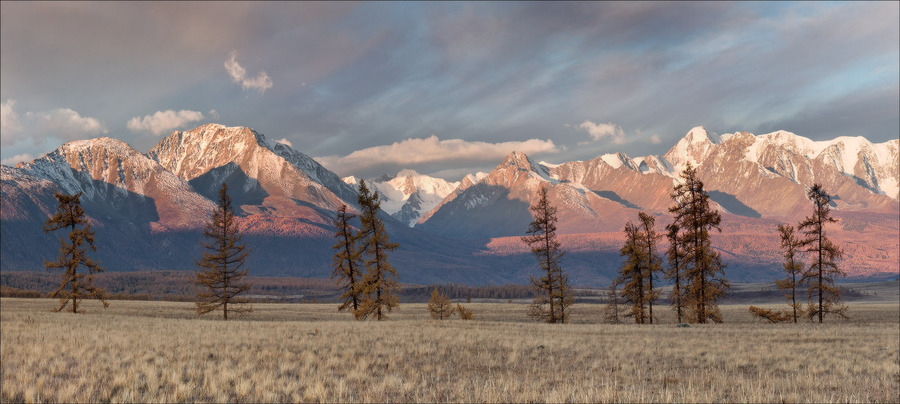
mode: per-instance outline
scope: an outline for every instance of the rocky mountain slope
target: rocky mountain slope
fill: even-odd
[[[371,182],[383,197],[384,218],[392,239],[402,245],[391,258],[405,282],[526,283],[535,263],[519,239],[531,219],[529,209],[541,187],[548,187],[552,201],[559,209],[559,227],[568,250],[567,265],[574,282],[598,286],[608,281],[620,263],[621,228],[626,220],[635,220],[639,211],[655,213],[660,228],[669,221],[670,193],[681,169],[688,163],[694,164],[723,215],[723,232],[713,240],[731,266],[727,269],[732,280],[769,280],[778,273],[778,244],[773,230],[780,222],[795,222],[811,211],[804,191],[814,182],[821,182],[835,198],[835,214],[842,221],[828,230],[848,251],[845,266],[854,277],[890,277],[900,273],[900,229],[898,140],[877,144],[849,136],[819,143],[784,131],[755,136],[745,133],[715,135],[697,126],[663,156],[630,157],[619,152],[592,159],[555,164],[536,162],[522,153],[511,152],[492,172],[469,175],[456,184],[409,171]],[[41,225],[56,208],[53,192],[83,193],[82,201],[97,230],[98,256],[109,270],[166,269],[193,269],[200,233],[222,182],[226,182],[239,214],[239,223],[253,252],[251,265],[256,275],[329,276],[334,229],[331,222],[339,205],[356,206],[355,179],[342,179],[302,153],[248,128],[210,124],[186,131],[174,132],[144,155],[119,140],[104,138],[70,142],[30,163],[0,169],[0,249],[2,270],[40,270],[43,258],[55,257],[57,235],[42,234]]]
[[[774,228],[780,223],[797,221],[809,214],[811,207],[805,191],[815,182],[821,183],[834,197],[835,215],[851,225],[830,230],[836,238],[848,241],[848,266],[855,274],[900,273],[900,240],[898,196],[894,187],[900,177],[896,140],[874,145],[861,138],[839,138],[831,141],[817,142],[783,131],[757,136],[745,132],[716,136],[699,127],[693,129],[664,155],[633,158],[621,153],[607,154],[588,161],[567,162],[562,164],[537,163],[521,153],[513,152],[476,185],[451,194],[434,210],[420,220],[416,227],[430,233],[459,238],[492,237],[491,244],[508,246],[488,251],[502,255],[501,251],[522,251],[518,238],[531,220],[528,208],[535,202],[539,188],[547,186],[552,203],[559,208],[559,232],[589,238],[601,233],[617,241],[596,249],[614,251],[621,242],[621,230],[627,220],[636,220],[639,210],[655,214],[660,228],[671,221],[667,210],[672,204],[670,194],[686,164],[694,165],[730,230],[716,236],[724,253],[751,267],[778,267],[766,257],[778,257],[778,245],[773,240]],[[866,229],[864,237],[852,231],[860,228]],[[853,242],[861,239],[871,240],[871,244]]]

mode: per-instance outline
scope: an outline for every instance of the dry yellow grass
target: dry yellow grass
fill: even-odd
[[[599,324],[601,305],[575,305],[574,324],[560,325],[537,324],[526,320],[527,304],[471,303],[477,321],[431,321],[424,304],[405,304],[386,322],[354,322],[349,315],[336,313],[336,304],[309,305],[257,304],[250,315],[226,323],[211,316],[197,319],[191,303],[114,301],[106,311],[93,302],[86,305],[88,314],[50,313],[56,300],[0,299],[0,399],[5,402],[171,401],[497,402],[894,402],[900,395],[900,304],[851,304],[852,321],[823,324],[764,324],[750,317],[745,306],[723,306],[726,324],[674,328],[668,308],[654,309],[668,323],[649,326]]]

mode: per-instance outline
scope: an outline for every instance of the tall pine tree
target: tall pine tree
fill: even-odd
[[[341,296],[342,302],[338,309],[342,311],[350,308],[356,319],[360,319],[359,305],[362,295],[362,271],[363,265],[356,243],[357,239],[350,222],[356,215],[347,211],[348,206],[344,204],[339,209],[334,224],[337,229],[335,236],[337,242],[333,247],[335,253],[333,258],[334,266],[332,278],[336,279],[340,287],[344,290]]]
[[[251,285],[244,281],[249,269],[243,267],[251,251],[241,241],[241,235],[234,217],[234,210],[227,190],[227,186],[224,182],[219,192],[218,204],[204,230],[201,245],[204,249],[200,259],[195,261],[197,268],[193,281],[198,287],[196,306],[199,315],[221,308],[224,320],[228,320],[229,312],[241,314],[252,311],[246,299],[238,296],[250,289]]]
[[[684,278],[687,283],[684,295],[686,306],[690,311],[691,316],[697,323],[705,323],[709,318],[715,322],[723,322],[717,301],[725,296],[725,292],[730,285],[724,277],[725,264],[721,262],[720,256],[712,247],[709,233],[713,228],[720,231],[721,215],[710,207],[708,194],[704,189],[703,182],[697,178],[697,170],[689,163],[680,175],[682,182],[675,187],[671,196],[676,204],[668,210],[675,215],[675,221],[683,233],[681,237],[685,254]]]
[[[357,312],[357,317],[365,319],[371,316],[380,321],[386,318],[386,314],[398,305],[398,299],[396,295],[400,290],[397,273],[388,260],[388,253],[397,248],[398,244],[390,242],[383,221],[377,217],[380,206],[378,191],[371,192],[363,180],[359,182],[358,202],[361,208],[361,228],[357,237],[360,243],[360,251],[364,254],[366,271],[363,277],[362,293],[363,297]]]
[[[93,285],[95,273],[103,272],[103,268],[88,255],[88,250],[97,251],[94,242],[94,233],[80,203],[81,192],[74,195],[54,194],[59,203],[56,213],[47,220],[43,226],[43,231],[47,233],[62,229],[69,229],[68,243],[60,236],[60,249],[58,259],[53,262],[44,261],[44,266],[48,271],[57,270],[62,270],[62,280],[60,285],[50,296],[60,298],[60,306],[52,311],[58,312],[65,308],[71,299],[72,304],[70,312],[75,313],[79,312],[79,300],[89,297],[95,298],[101,301],[104,307],[108,307],[105,291]],[[81,266],[87,267],[87,273],[82,273],[77,270]]]
[[[823,315],[830,313],[846,318],[846,306],[840,303],[840,292],[834,285],[835,277],[846,275],[837,265],[837,260],[842,259],[843,251],[829,239],[825,232],[825,224],[837,222],[835,218],[831,217],[829,205],[832,199],[820,184],[815,184],[808,192],[808,196],[814,203],[813,214],[800,223],[799,229],[806,236],[799,245],[807,252],[813,255],[813,260],[804,274],[802,281],[809,285],[808,292],[810,302],[806,315],[810,318],[817,316],[819,323],[823,323]],[[817,305],[812,299],[818,299]]]
[[[548,199],[546,187],[542,187],[539,192],[539,201],[530,208],[533,213],[534,219],[530,224],[526,236],[521,239],[529,245],[541,268],[542,274],[539,278],[531,277],[531,283],[536,289],[537,293],[529,313],[531,317],[550,323],[568,323],[571,314],[569,308],[574,303],[574,297],[568,285],[567,276],[560,267],[560,260],[565,254],[556,236],[557,208],[551,205]]]

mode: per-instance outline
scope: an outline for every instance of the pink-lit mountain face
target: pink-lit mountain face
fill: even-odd
[[[821,182],[834,197],[834,214],[842,221],[827,230],[848,254],[842,266],[854,276],[891,277],[900,272],[898,139],[876,145],[856,136],[817,142],[783,131],[757,136],[745,133],[714,135],[699,127],[693,129],[664,155],[632,158],[622,153],[607,154],[591,160],[552,164],[534,161],[522,153],[511,152],[492,172],[466,176],[457,184],[408,171],[371,182],[383,197],[384,218],[393,239],[402,243],[393,260],[405,282],[525,283],[533,261],[520,239],[531,219],[529,209],[541,187],[548,187],[552,201],[559,209],[559,224],[574,281],[589,285],[604,285],[620,264],[621,228],[641,210],[656,214],[659,229],[669,222],[670,193],[686,163],[696,166],[715,204],[723,213],[723,231],[712,238],[727,262],[731,279],[766,281],[778,274],[780,256],[775,228],[780,223],[795,223],[813,209],[805,194],[812,182]],[[192,269],[202,226],[214,205],[220,184],[227,183],[249,246],[254,250],[252,263],[255,273],[326,277],[330,274],[335,212],[343,203],[356,210],[355,178],[342,179],[306,155],[247,128],[209,124],[187,131],[173,133],[144,155],[119,140],[104,138],[70,142],[30,163],[2,168],[2,240],[2,270],[35,270],[56,253],[56,235],[44,235],[39,228],[57,206],[52,192],[83,193],[82,201],[97,230],[98,253],[109,270],[162,269]]]
[[[757,136],[745,132],[716,136],[697,126],[664,155],[631,158],[621,153],[607,154],[592,160],[552,164],[534,161],[520,153],[512,153],[475,185],[451,194],[416,225],[425,231],[450,237],[479,237],[486,234],[493,238],[489,250],[497,254],[528,251],[517,239],[530,220],[528,209],[537,199],[537,190],[547,186],[552,203],[559,209],[559,230],[568,235],[570,248],[576,250],[615,250],[622,242],[621,230],[627,220],[636,220],[639,210],[656,214],[659,229],[672,221],[667,210],[673,203],[670,195],[684,167],[689,163],[696,167],[712,199],[723,214],[723,232],[713,236],[724,255],[755,268],[778,267],[779,245],[774,230],[779,223],[795,223],[811,212],[812,205],[805,194],[814,181],[820,183],[834,196],[834,214],[842,221],[828,230],[830,235],[841,242],[848,254],[843,265],[850,273],[859,275],[898,274],[900,249],[898,219],[898,139],[875,145],[860,137],[817,142],[783,131]]]

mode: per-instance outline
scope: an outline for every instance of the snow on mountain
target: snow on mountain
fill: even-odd
[[[440,209],[445,204],[455,199],[459,193],[477,184],[489,174],[481,171],[476,173],[464,176],[455,189],[447,195],[437,204],[429,210],[422,214],[420,216],[415,225],[423,223],[432,217],[434,213]]]
[[[482,180],[482,179],[488,175],[488,173],[482,172],[478,172],[474,174],[468,174],[460,181],[459,188],[463,190],[471,186],[476,184]]]
[[[88,140],[81,140],[65,143],[56,150],[29,163],[20,164],[16,169],[25,176],[49,181],[59,187],[60,191],[69,194],[82,193],[82,201],[88,204],[103,205],[107,216],[126,215],[138,215],[163,228],[177,228],[190,227],[202,224],[202,220],[213,206],[212,202],[195,193],[187,183],[122,141],[105,137]]]
[[[317,207],[335,211],[344,203],[356,207],[356,193],[354,189],[316,161],[286,145],[269,140],[263,135],[247,127],[227,127],[216,124],[208,124],[189,131],[176,131],[156,145],[147,155],[184,180],[190,181],[215,169],[235,162],[246,179],[243,184],[236,184],[246,191],[259,185],[268,195],[264,204],[271,207],[293,205],[296,200],[308,202]]]
[[[650,155],[651,156],[638,157],[631,159],[632,164],[638,167],[638,171],[645,174],[652,173],[656,173],[666,175],[672,175],[674,169],[669,162],[663,158],[658,156]]]
[[[499,165],[476,184],[449,195],[438,208],[423,217],[415,227],[439,234],[456,237],[510,236],[524,232],[531,219],[530,206],[536,202],[541,188],[546,188],[552,203],[558,208],[559,226],[567,232],[598,231],[597,223],[602,223],[612,216],[622,217],[622,209],[634,208],[610,193],[598,193],[580,182],[569,177],[568,163],[551,168],[543,164],[536,163],[523,153],[513,152],[505,157]],[[602,164],[605,170],[617,170],[600,159],[594,164]],[[664,176],[670,185],[672,179]],[[632,171],[636,177],[642,174]]]
[[[709,133],[701,126],[697,126],[692,129],[664,155],[664,159],[669,162],[676,172],[681,172],[689,162],[695,166],[706,159],[715,147],[721,142],[721,138],[713,133]]]
[[[624,166],[626,166],[631,169],[638,170],[638,166],[634,162],[633,160],[623,153],[613,153],[611,154],[605,154],[601,156],[601,160],[615,169]]]
[[[530,206],[539,188],[547,185],[567,222],[560,225],[568,230],[608,225],[601,218],[610,218],[615,226],[623,220],[623,209],[637,209],[666,214],[671,203],[670,193],[681,172],[688,163],[696,167],[713,200],[725,213],[752,218],[794,218],[806,213],[809,207],[806,191],[813,183],[819,182],[833,195],[838,209],[859,210],[865,209],[896,210],[898,206],[898,139],[875,145],[860,137],[842,137],[827,141],[815,141],[783,131],[757,136],[744,132],[718,136],[698,126],[692,129],[663,156],[630,157],[622,153],[605,154],[588,161],[576,161],[560,164],[536,163],[524,154],[513,152],[475,186],[470,185],[452,193],[434,209],[420,218],[417,227],[442,234],[475,235],[480,231],[495,235],[514,231],[528,222],[521,206]],[[478,226],[477,231],[466,226]]]
[[[656,173],[669,176],[676,179],[689,162],[696,167],[703,165],[709,161],[716,161],[717,167],[705,169],[718,175],[736,168],[740,160],[751,164],[744,168],[769,178],[783,177],[808,187],[814,183],[826,181],[832,189],[842,188],[845,181],[853,182],[877,195],[884,195],[896,201],[900,199],[900,164],[898,158],[899,139],[874,144],[862,137],[844,136],[829,140],[817,141],[782,130],[760,135],[738,132],[718,136],[699,126],[692,129],[663,156],[648,156],[629,159],[622,153],[601,155],[600,159],[613,168],[625,166],[645,174]],[[832,169],[847,178],[835,177],[830,174]],[[732,175],[744,177],[751,174],[746,172]],[[726,159],[731,166],[725,168]],[[866,197],[861,193],[857,199]]]
[[[449,182],[442,179],[420,174],[413,170],[406,169],[401,171],[393,178],[386,176],[367,181],[380,193],[382,210],[411,227],[419,220],[422,215],[435,208],[449,194],[458,188],[461,182]],[[347,184],[357,184],[356,177],[350,176],[343,179]]]
[[[900,143],[897,139],[875,145],[862,137],[852,137],[844,136],[824,141],[816,141],[785,131],[777,131],[771,133],[755,136],[746,132],[727,135],[723,135],[724,143],[734,143],[742,141],[748,144],[743,155],[745,161],[759,164],[761,168],[785,177],[795,182],[810,186],[815,180],[816,165],[828,166],[876,194],[885,195],[895,200],[900,199],[900,194],[897,150]]]
[[[49,179],[34,175],[20,168],[22,164],[20,163],[19,167],[13,168],[4,165],[0,166],[0,199],[0,219],[7,221],[23,221],[36,218],[43,219],[53,214],[55,207],[53,195],[54,191],[61,191],[59,186]]]

